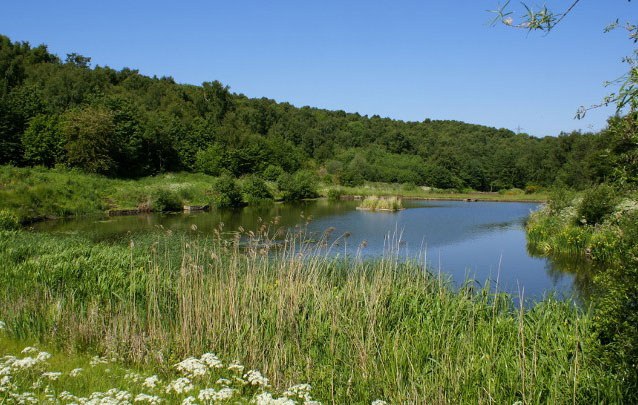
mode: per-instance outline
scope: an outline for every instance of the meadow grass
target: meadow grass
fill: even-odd
[[[209,236],[196,230],[180,235],[161,229],[147,235],[133,235],[108,243],[94,243],[80,235],[59,235],[20,231],[0,231],[0,320],[5,321],[7,337],[20,342],[36,341],[68,354],[115,354],[125,365],[166,371],[185,358],[212,351],[225,359],[234,359],[269,376],[273,389],[280,390],[301,382],[313,385],[313,397],[332,403],[368,403],[379,398],[398,403],[618,403],[626,393],[622,383],[601,366],[594,353],[590,315],[570,302],[548,297],[528,309],[514,303],[513,297],[471,284],[455,290],[439,276],[431,274],[420,263],[401,261],[391,245],[383,259],[364,261],[357,255],[340,256],[329,230],[322,236],[310,238],[302,233],[286,235],[283,242],[273,239],[277,222],[271,222],[254,231],[237,230],[230,239],[221,237],[221,229]],[[312,238],[316,243],[300,242]]]
[[[547,193],[540,191],[530,194],[515,191],[505,190],[502,192],[493,192],[465,191],[437,189],[429,187],[420,187],[410,184],[367,182],[364,185],[355,187],[337,186],[325,184],[320,189],[320,194],[324,196],[328,196],[337,190],[339,195],[367,197],[371,196],[386,197],[397,196],[407,199],[458,200],[475,199],[483,201],[543,201],[547,200]]]
[[[384,197],[372,196],[370,197],[366,197],[358,207],[358,209],[364,209],[376,211],[397,211],[403,209],[402,199],[398,197]]]
[[[181,173],[171,173],[137,179],[115,179],[97,175],[86,174],[75,170],[63,169],[49,169],[40,167],[30,168],[18,168],[10,166],[0,166],[0,208],[15,214],[22,221],[27,221],[42,217],[50,216],[61,217],[101,213],[109,209],[135,209],[154,210],[153,205],[159,197],[169,195],[181,204],[192,205],[205,205],[209,203],[211,186],[215,178],[203,174]]]

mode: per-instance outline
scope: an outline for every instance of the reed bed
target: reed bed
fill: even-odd
[[[369,197],[366,197],[359,206],[358,209],[378,211],[395,211],[402,210],[403,208],[402,198],[393,196],[394,197],[384,197],[373,196]]]
[[[603,369],[594,354],[590,315],[569,302],[548,297],[529,309],[513,303],[513,297],[469,284],[455,291],[442,276],[432,274],[418,262],[399,259],[396,240],[389,238],[387,255],[375,261],[362,260],[355,251],[346,255],[347,235],[334,237],[330,231],[311,237],[302,232],[275,239],[276,222],[263,224],[260,230],[224,232],[221,227],[212,235],[203,235],[194,227],[189,234],[178,235],[162,228],[149,235],[135,235],[110,243],[94,243],[80,235],[58,235],[19,231],[0,231],[0,316],[11,339],[40,341],[67,353],[115,354],[127,364],[167,371],[184,358],[211,351],[226,359],[235,359],[266,374],[276,390],[306,382],[313,385],[313,397],[328,403],[369,403],[380,398],[392,403],[622,403],[623,383]]]

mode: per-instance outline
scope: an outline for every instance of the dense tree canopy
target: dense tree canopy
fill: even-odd
[[[322,167],[339,183],[353,185],[368,181],[398,182],[446,188],[471,188],[485,190],[561,183],[578,189],[615,174],[601,155],[607,146],[607,133],[593,134],[570,133],[552,137],[538,138],[510,131],[454,121],[428,120],[412,122],[306,107],[299,108],[265,98],[255,99],[230,92],[229,87],[215,81],[198,86],[178,84],[170,77],[147,77],[132,69],[115,70],[107,67],[90,67],[90,58],[70,53],[64,61],[48,52],[45,45],[35,47],[0,36],[0,164],[52,166],[62,164],[112,176],[138,176],[178,170],[199,171],[215,175],[227,173],[237,176],[256,174],[278,178],[280,169],[291,174],[301,169],[315,170]]]

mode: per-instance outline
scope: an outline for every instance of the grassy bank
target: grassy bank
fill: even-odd
[[[629,236],[636,233],[635,228],[638,221],[638,194],[632,193],[595,197],[601,201],[591,201],[586,198],[586,193],[572,193],[563,190],[560,195],[556,195],[541,209],[532,214],[527,223],[527,241],[532,250],[544,255],[559,254],[587,256],[594,260],[609,263],[619,262],[635,241]]]
[[[136,179],[118,179],[61,168],[57,169],[36,168],[18,168],[10,166],[0,166],[0,208],[14,215],[22,222],[48,217],[62,217],[102,213],[110,209],[139,209],[146,211],[179,210],[184,205],[208,205],[215,198],[213,188],[217,178],[203,174],[189,173],[169,173]],[[401,196],[405,198],[440,199],[472,199],[496,201],[532,201],[545,199],[544,193],[525,194],[521,189],[500,193],[459,193],[397,184],[369,183],[359,188],[337,187],[330,185],[319,185],[319,195],[330,197],[335,195],[362,196]],[[279,190],[276,182],[265,182],[263,193],[269,193],[276,199],[285,199],[290,192],[286,190]],[[254,194],[254,179],[249,177],[239,181],[239,186]],[[254,202],[255,196],[244,195],[243,199],[248,203]]]
[[[159,175],[135,180],[114,179],[98,175],[92,175],[65,169],[27,168],[17,168],[9,166],[0,166],[0,208],[13,213],[21,220],[27,220],[44,216],[69,216],[99,213],[114,208],[125,209],[138,208],[153,209],[153,204],[169,196],[176,196],[182,203],[195,205],[206,204],[210,201],[210,191],[213,177],[200,174],[180,173]]]
[[[288,237],[285,246],[275,246],[267,233],[274,224],[265,224],[258,233],[241,231],[232,242],[196,232],[181,236],[158,230],[155,234],[98,245],[78,235],[57,235],[15,231],[0,233],[0,315],[9,339],[35,341],[67,354],[117,355],[124,364],[150,370],[168,370],[184,358],[212,351],[224,359],[235,359],[269,377],[273,390],[282,390],[296,383],[311,383],[314,397],[329,403],[367,403],[380,398],[396,403],[512,403],[518,401],[540,403],[622,402],[625,386],[599,365],[591,338],[591,317],[570,303],[548,298],[526,311],[513,304],[511,297],[469,287],[456,291],[415,263],[403,263],[391,254],[373,263],[352,257],[340,261],[315,251],[324,244],[299,245],[302,235]]]
[[[548,195],[542,191],[530,193],[518,189],[504,190],[501,192],[482,192],[474,191],[460,192],[457,190],[451,190],[437,189],[429,187],[419,187],[412,184],[388,183],[380,183],[366,182],[366,184],[356,187],[351,187],[327,185],[322,186],[321,193],[326,196],[335,195],[367,197],[373,196],[386,197],[397,196],[407,199],[444,200],[467,200],[492,201],[545,201]]]

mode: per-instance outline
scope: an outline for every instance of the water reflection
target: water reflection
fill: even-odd
[[[35,226],[36,230],[67,233],[83,233],[94,240],[125,243],[137,233],[146,233],[159,226],[177,232],[188,232],[194,224],[199,232],[212,235],[222,222],[226,231],[236,231],[240,226],[247,230],[255,230],[266,223],[272,231],[305,228],[317,240],[326,229],[332,229],[332,240],[346,234],[350,237],[340,239],[333,252],[340,254],[351,254],[359,250],[363,257],[377,257],[383,254],[391,239],[395,237],[401,257],[422,258],[435,271],[450,275],[458,287],[470,276],[480,283],[498,280],[498,288],[516,295],[523,292],[526,298],[539,298],[551,291],[563,296],[575,295],[584,299],[590,294],[592,264],[585,261],[568,258],[547,259],[527,250],[524,228],[524,222],[531,211],[537,208],[538,204],[520,203],[441,201],[405,201],[405,210],[394,213],[361,211],[355,209],[359,203],[355,201],[331,202],[322,200],[289,204],[275,204],[232,210],[215,210],[205,213],[175,214],[155,214],[108,218],[83,218],[45,222]]]

